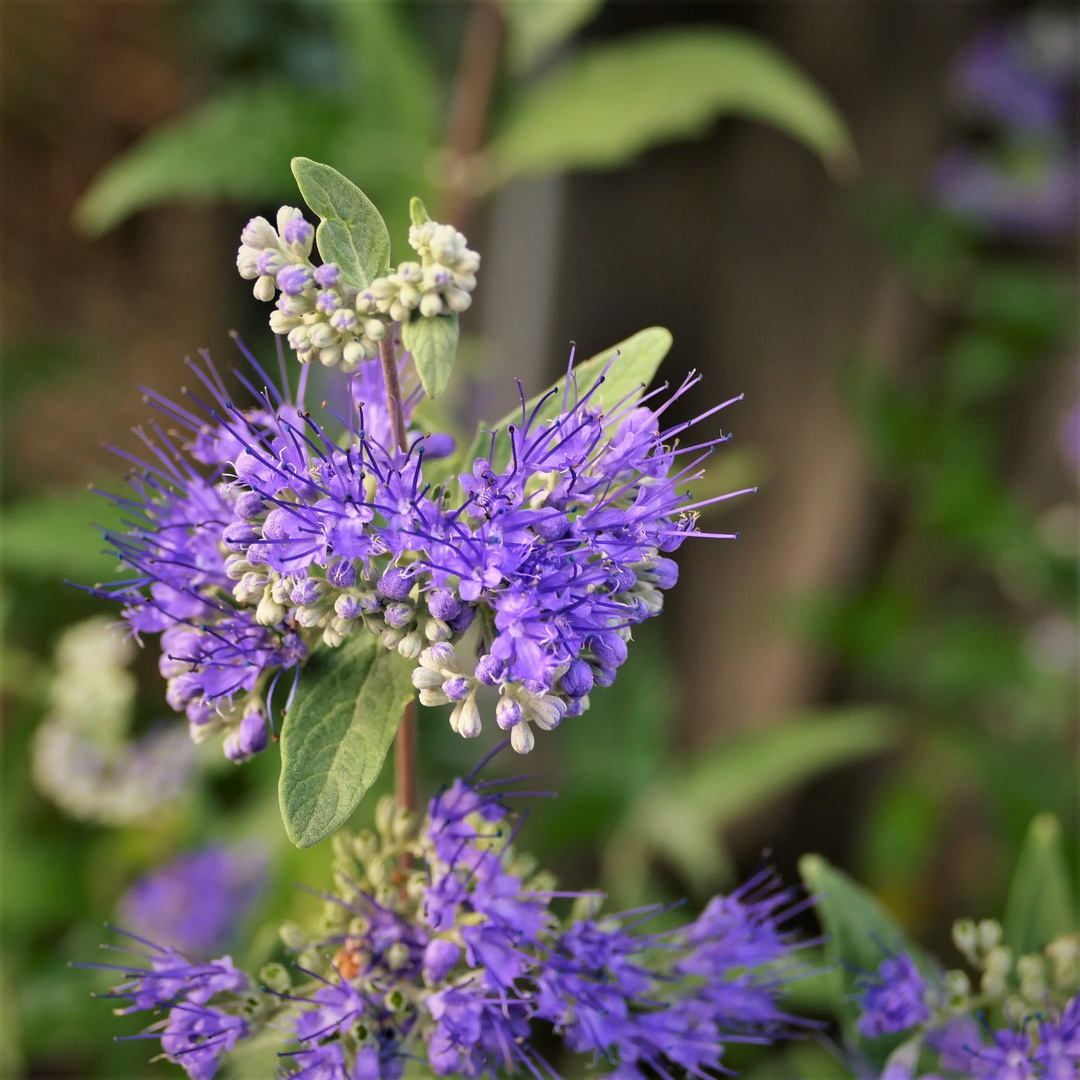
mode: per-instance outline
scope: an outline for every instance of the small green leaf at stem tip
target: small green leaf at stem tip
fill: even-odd
[[[410,218],[413,225],[419,226],[431,220],[429,215],[423,202],[419,197],[413,196],[410,201]]]
[[[333,168],[304,157],[294,157],[290,165],[298,186],[309,208],[321,218],[316,237],[319,252],[324,262],[336,262],[346,283],[360,289],[367,288],[374,279],[389,273],[390,239],[385,222],[374,205],[358,187]]]
[[[1042,814],[1033,819],[1026,836],[1014,874],[1007,901],[1004,923],[1004,942],[1018,956],[1041,950],[1055,938],[1076,930],[1070,874],[1065,855],[1062,829],[1059,820],[1051,814]]]
[[[422,316],[419,312],[414,312],[410,320],[401,326],[402,343],[411,354],[426,395],[430,398],[435,398],[445,390],[453,370],[459,333],[458,318],[456,313],[431,317]]]
[[[381,771],[406,705],[412,700],[411,664],[396,653],[386,649],[372,636],[361,630],[350,636],[339,648],[317,651],[302,673],[293,704],[286,717],[281,732],[281,769],[278,797],[288,838],[299,848],[311,847],[343,826]]]

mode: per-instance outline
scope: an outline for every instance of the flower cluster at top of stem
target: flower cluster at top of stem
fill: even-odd
[[[251,406],[238,408],[209,359],[193,366],[209,400],[190,393],[190,409],[149,394],[171,426],[140,433],[150,453],[129,476],[137,498],[120,501],[129,513],[128,532],[107,534],[112,549],[138,576],[100,590],[125,603],[124,616],[135,633],[162,632],[161,669],[173,708],[186,710],[196,741],[224,730],[226,755],[238,761],[266,748],[268,705],[281,671],[295,671],[317,643],[336,648],[352,633],[365,632],[417,663],[413,680],[426,704],[454,703],[450,723],[465,738],[480,734],[479,687],[497,689],[496,720],[522,754],[534,746],[533,728],[549,729],[587,709],[593,685],[608,686],[625,659],[632,626],[658,613],[678,571],[668,554],[697,531],[697,504],[683,487],[725,435],[683,447],[677,441],[697,420],[663,427],[663,412],[699,381],[693,374],[659,406],[654,395],[602,407],[597,383],[580,393],[571,376],[551,420],[541,414],[551,397],[529,410],[456,478],[436,487],[424,478],[425,464],[454,446],[446,436],[408,432],[406,449],[397,448],[378,365],[366,365],[349,382],[343,415],[330,409],[321,425],[303,408],[303,380],[295,403],[247,353],[250,368],[236,373],[253,397]],[[473,660],[458,646],[472,627]],[[403,401],[406,419],[419,398],[419,387]]]
[[[977,975],[975,982],[965,970],[923,974],[906,952],[885,958],[876,974],[861,977],[859,1032],[866,1037],[908,1035],[890,1058],[882,1080],[913,1080],[917,1075],[929,1080],[951,1077],[998,1080],[1075,1080],[1080,1071],[1080,940],[1075,934],[1058,937],[1042,952],[1017,958],[1001,943],[1002,929],[996,921],[961,920],[954,927],[954,941]]]
[[[425,1058],[436,1075],[474,1077],[524,1068],[535,1076],[556,1076],[532,1039],[538,1026],[553,1028],[568,1049],[631,1080],[678,1070],[699,1078],[722,1072],[725,1041],[767,1042],[789,1033],[793,1022],[778,1003],[789,981],[801,972],[782,924],[800,905],[766,870],[730,896],[716,896],[697,919],[674,930],[646,930],[658,908],[600,917],[598,895],[555,893],[550,880],[510,848],[513,819],[491,785],[457,781],[432,800],[422,825],[387,799],[377,810],[377,832],[336,838],[335,893],[327,896],[326,924],[313,945],[293,925],[282,929],[288,946],[301,947],[298,984],[281,964],[264,968],[260,992],[225,959],[206,964],[157,948],[148,953],[151,968],[130,968],[114,995],[132,1000],[131,1010],[169,1008],[168,1018],[147,1032],[195,1080],[210,1080],[221,1054],[265,1027],[292,1032],[294,1047],[281,1053],[281,1075],[312,1080],[399,1080],[409,1059]],[[559,896],[575,900],[573,912],[562,919],[551,908]]]
[[[408,239],[421,260],[402,262],[392,274],[374,279],[366,290],[345,283],[340,267],[331,262],[315,266],[310,259],[315,231],[298,208],[284,206],[278,211],[276,230],[264,217],[253,218],[244,229],[236,263],[242,277],[255,280],[254,295],[265,302],[278,298],[269,323],[275,334],[284,335],[302,363],[318,360],[324,365],[354,371],[361,362],[375,359],[383,340],[393,336],[393,324],[407,322],[417,310],[422,318],[466,310],[471,304],[481,257],[468,248],[466,238],[451,226],[429,221],[411,226]]]

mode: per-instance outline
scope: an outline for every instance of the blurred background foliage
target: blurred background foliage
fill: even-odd
[[[206,746],[186,796],[140,824],[114,828],[68,817],[35,789],[30,764],[36,731],[55,710],[56,643],[67,626],[111,611],[63,581],[94,582],[113,573],[87,522],[108,523],[109,507],[86,483],[119,491],[121,465],[97,447],[145,418],[135,383],[173,393],[183,381],[182,355],[237,327],[262,355],[271,349],[261,310],[232,273],[231,252],[244,219],[295,198],[287,161],[298,152],[341,168],[383,208],[400,251],[410,194],[465,229],[486,260],[462,351],[469,378],[437,418],[462,430],[511,404],[513,375],[534,392],[559,373],[572,339],[589,355],[648,324],[670,325],[677,343],[662,372],[670,380],[697,366],[718,393],[749,391],[732,422],[739,434],[702,487],[763,485],[761,494],[722,511],[744,538],[682,551],[683,581],[668,612],[636,634],[631,661],[584,718],[542,741],[527,766],[560,796],[534,808],[522,841],[575,888],[599,883],[621,905],[685,895],[697,904],[753,869],[765,847],[790,881],[804,852],[818,851],[857,878],[891,916],[929,947],[941,946],[955,917],[1000,913],[1028,823],[1044,811],[1058,815],[1066,849],[1077,848],[1077,445],[1075,202],[1051,215],[1031,163],[1075,169],[1075,101],[1056,130],[1007,127],[963,108],[963,56],[986,27],[1038,26],[1048,9],[1006,3],[793,5],[545,0],[408,3],[403,0],[190,0],[132,5],[106,0],[24,0],[9,5],[4,43],[3,638],[3,1076],[123,1079],[173,1074],[138,1042],[110,1043],[107,1007],[88,995],[105,984],[66,961],[91,957],[124,892],[143,874],[207,843],[235,844],[270,855],[268,883],[232,946],[250,964],[283,957],[273,927],[320,904],[309,892],[328,882],[330,854],[294,852],[279,825],[273,752],[238,770]],[[846,1076],[824,1041],[765,1057],[742,1049],[732,1062],[760,1077]],[[421,720],[427,790],[477,758],[434,709]],[[134,721],[124,746],[172,723],[152,657],[137,657]],[[964,185],[944,187],[934,163],[956,145],[982,155]],[[808,983],[801,1005],[827,1015],[829,994]],[[1003,172],[1021,141],[1028,185]]]

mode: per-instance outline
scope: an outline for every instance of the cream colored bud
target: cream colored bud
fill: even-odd
[[[343,347],[339,344],[334,344],[319,350],[318,357],[321,364],[328,368],[337,366],[342,361],[343,351]]]
[[[454,711],[457,715],[456,726],[452,717],[451,725],[463,738],[473,738],[481,735],[482,725],[481,715],[475,700],[475,696],[471,694],[466,699],[460,702]]]
[[[449,699],[439,688],[426,688],[420,690],[418,695],[420,703],[428,707],[433,707],[447,704]]]
[[[396,276],[401,284],[416,285],[423,281],[423,270],[420,264],[414,261],[401,263],[397,269]]]
[[[535,737],[528,722],[523,720],[512,727],[510,731],[511,746],[514,751],[520,754],[527,754],[532,750],[535,744]]]
[[[448,307],[454,312],[461,313],[468,309],[472,303],[472,298],[468,293],[456,288],[448,288],[445,293],[445,299]]]
[[[423,294],[419,306],[421,314],[425,317],[434,317],[443,313],[443,302],[437,293],[431,292]]]
[[[278,310],[276,310],[270,313],[269,322],[271,330],[276,334],[284,336],[301,323],[301,317],[290,315]]]
[[[984,951],[988,951],[994,948],[1001,941],[1002,929],[1000,922],[996,920],[984,919],[979,922],[977,929],[979,947]]]
[[[388,313],[393,321],[401,323],[407,322],[411,315],[411,309],[398,300],[394,300],[390,305],[388,309]]]
[[[263,275],[258,277],[253,288],[253,294],[257,300],[268,302],[273,300],[277,292],[275,279],[268,275]]]
[[[365,321],[363,327],[364,335],[372,341],[375,342],[381,341],[386,335],[387,331],[387,326],[385,322],[379,319],[372,318]]]
[[[365,351],[361,343],[357,341],[352,341],[344,346],[342,355],[344,362],[352,366],[356,366],[365,359]]]

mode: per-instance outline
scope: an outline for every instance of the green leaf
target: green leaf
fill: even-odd
[[[304,669],[296,695],[281,732],[280,806],[288,837],[297,847],[308,848],[333,833],[345,823],[380,772],[406,705],[412,700],[411,665],[398,654],[386,649],[369,633],[359,630],[339,647],[318,652]]]
[[[662,327],[652,327],[641,331],[574,367],[570,372],[579,398],[595,387],[602,374],[604,381],[597,389],[593,399],[609,408],[624,400],[629,404],[638,401],[671,347],[673,339],[670,331]],[[507,426],[521,422],[521,409],[508,413],[494,425],[482,423],[469,451],[467,462],[487,456],[491,443],[491,433],[496,431],[496,438],[493,464],[499,469],[509,460],[510,442],[507,433]],[[537,422],[552,420],[561,412],[566,381],[565,375],[545,392],[530,399],[525,406],[528,416],[539,406]]]
[[[854,709],[844,714],[795,718],[764,731],[751,732],[726,740],[702,760],[672,771],[647,790],[620,822],[605,856],[605,871],[613,888],[620,878],[641,881],[641,873],[651,857],[660,857],[681,874],[697,896],[714,889],[726,879],[729,865],[717,835],[724,827],[824,771],[887,749],[896,742],[896,726],[882,710]],[[620,901],[634,905],[642,897],[620,894]]]
[[[305,157],[294,157],[291,163],[292,171],[301,193],[310,209],[320,217],[316,238],[319,252],[325,262],[334,262],[340,267],[344,281],[363,290],[376,278],[385,275],[389,271],[390,241],[386,224],[375,206],[359,188],[334,168]]]
[[[739,31],[694,29],[655,32],[585,49],[521,92],[488,150],[487,161],[493,181],[500,185],[515,176],[544,174],[571,169],[607,169],[625,164],[655,144],[702,134],[719,115],[736,114],[768,122],[805,143],[836,169],[851,167],[854,155],[850,137],[840,117],[822,92],[774,49],[751,35]]]
[[[507,54],[510,70],[519,75],[533,67],[547,56],[581,26],[592,18],[603,4],[603,0],[500,0],[507,26],[508,36]]]
[[[439,396],[447,386],[453,369],[459,333],[458,316],[454,313],[426,318],[416,311],[409,321],[402,325],[402,342],[411,354],[426,395],[432,398]]]
[[[137,211],[175,199],[205,203],[225,199],[247,202],[289,198],[292,188],[286,162],[300,152],[329,156],[344,140],[351,119],[341,100],[313,89],[282,81],[232,88],[199,105],[173,121],[157,127],[107,165],[80,200],[74,212],[75,225],[86,234],[101,235]],[[357,131],[347,141],[364,141]]]
[[[875,897],[819,855],[807,854],[798,863],[806,891],[814,898],[816,910],[827,938],[825,955],[834,967],[834,1010],[842,1022],[849,1039],[859,1044],[870,1059],[880,1068],[903,1036],[871,1040],[861,1039],[854,1028],[860,1010],[854,997],[860,992],[857,981],[861,975],[876,972],[885,956],[902,951],[908,952],[926,979],[937,979],[938,973],[933,962],[905,933]]]
[[[429,215],[423,202],[420,198],[415,196],[410,199],[410,217],[411,223],[415,226],[419,226],[431,220]]]
[[[1010,889],[1004,922],[1004,940],[1017,956],[1039,951],[1056,937],[1076,930],[1069,872],[1065,856],[1061,825],[1057,818],[1049,813],[1035,817],[1030,826],[1019,858]]]

